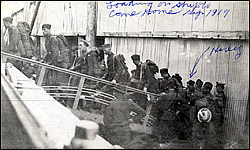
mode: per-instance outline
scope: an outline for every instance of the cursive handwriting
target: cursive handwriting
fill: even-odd
[[[218,45],[217,48],[213,47],[213,49],[211,51],[209,56],[210,56],[214,53],[213,52],[215,53],[223,51],[226,52],[234,51],[238,51],[238,53],[236,54],[234,58],[235,58],[235,60],[239,59],[240,55],[241,57],[242,52],[241,47],[242,49],[243,45],[238,46],[240,47],[235,46],[237,47],[233,47],[230,45],[229,47],[223,48],[219,46],[221,45]]]
[[[213,53],[221,52],[224,51],[224,52],[237,51],[237,53],[234,57],[235,60],[239,59],[239,58],[242,54],[243,51],[241,50],[243,47],[243,45],[232,47],[231,45],[228,47],[223,48],[219,45],[216,47],[212,47],[214,48],[210,49],[211,47],[209,46],[203,53],[195,63],[195,64],[191,72],[189,74],[191,79],[197,72],[197,70],[195,70],[196,67],[200,60],[203,56],[204,54],[210,50],[212,51],[210,53],[209,56],[212,56]]]
[[[111,10],[109,14],[109,17],[116,17],[114,16],[123,17],[130,17],[139,15],[142,17],[146,15],[159,14],[166,14],[171,15],[182,14],[183,16],[190,15],[195,15],[195,20],[197,20],[202,14],[206,17],[211,16],[220,15],[224,14],[224,18],[227,16],[230,11],[230,9],[211,9],[210,8],[211,4],[206,2],[198,2],[192,3],[184,1],[185,2],[170,3],[172,2],[136,2],[132,1],[126,2],[118,2],[110,1],[106,3],[107,9]],[[121,7],[133,7],[136,6],[146,6],[144,7],[137,8],[137,10],[132,10],[130,13],[129,11],[125,13],[126,12],[119,11],[120,6]],[[157,9],[152,9],[154,5],[155,4]],[[205,11],[206,9],[210,9],[206,11],[206,14]],[[162,7],[166,7],[163,10]],[[184,8],[188,9],[184,11]]]

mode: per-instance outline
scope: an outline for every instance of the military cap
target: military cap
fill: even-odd
[[[42,28],[51,29],[51,25],[49,24],[44,24],[43,23]]]
[[[200,87],[202,87],[203,83],[201,80],[202,79],[197,79],[196,81],[196,85]]]
[[[102,49],[111,48],[111,44],[107,43],[108,44],[103,44],[103,45],[99,47]]]
[[[170,74],[168,72],[168,68],[162,68],[161,70],[160,68],[160,73],[163,74]]]
[[[203,86],[205,88],[207,88],[211,90],[213,86],[214,85],[210,82],[206,82]]]
[[[195,82],[192,80],[190,80],[186,83],[189,85],[194,86]]]
[[[5,17],[4,19],[3,17],[3,21],[11,23],[13,22],[13,18],[9,17]]]
[[[89,41],[87,41],[83,39],[79,41],[82,42],[88,47],[90,45]]]
[[[216,82],[216,87],[222,87],[220,88],[224,89],[224,85],[226,85],[224,83],[220,83]]]
[[[136,54],[135,54],[131,56],[131,59],[134,60],[139,60],[140,62],[140,55]]]
[[[174,73],[176,74],[172,77],[174,77],[179,81],[183,80],[182,79],[182,78],[178,73]]]

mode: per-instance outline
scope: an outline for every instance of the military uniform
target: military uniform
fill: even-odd
[[[58,41],[56,37],[50,34],[45,36],[46,40],[45,43],[45,47],[47,51],[47,53],[44,59],[44,61],[45,63],[59,67],[60,67],[59,61],[60,62],[59,58],[60,52],[58,45]],[[59,81],[58,80],[58,72],[50,69],[48,69],[46,70],[45,79],[45,84],[48,85],[60,85]],[[44,24],[42,28],[49,28],[52,26]]]
[[[172,138],[177,137],[177,130],[176,126],[178,125],[178,119],[176,113],[176,103],[177,101],[181,101],[183,100],[181,96],[175,91],[172,89],[171,88],[167,94],[162,96],[157,102],[155,106],[155,110],[157,111],[156,115],[155,115],[159,122],[157,131],[160,137],[160,141],[158,142],[163,142]]]
[[[118,81],[116,82],[118,83],[126,85],[128,85],[130,81],[130,75],[128,71],[128,67],[126,65],[124,56],[120,54],[119,54],[115,56],[114,59],[114,65],[115,71],[114,80]]]
[[[28,58],[32,58],[34,55],[33,50],[34,52],[34,47],[32,47],[31,43],[30,34],[31,30],[30,32],[30,27],[28,23],[26,22],[18,22],[17,27],[20,33],[21,40],[24,48],[26,50],[20,54],[22,55],[20,56]]]
[[[19,32],[17,28],[13,25],[12,24],[13,19],[9,17],[7,17],[3,19],[3,21],[11,23],[9,27],[7,27],[8,34],[8,38],[6,42],[7,42],[7,50],[3,50],[9,53],[14,55],[21,56],[21,54],[25,52],[25,50],[22,43],[21,38],[20,32]],[[7,62],[9,62],[13,64],[17,69],[22,70],[22,63],[21,61],[7,58]]]
[[[87,49],[89,49],[86,55],[86,59],[88,68],[88,75],[96,77],[100,77],[101,71],[101,66],[100,68],[101,63],[98,59],[98,53],[99,55],[98,49],[96,49],[92,47],[87,47]]]
[[[110,81],[112,81],[114,79],[115,73],[114,57],[115,56],[112,52],[108,55],[107,60],[107,72],[104,76],[104,79]]]
[[[108,141],[112,143],[114,145],[120,145],[125,148],[127,147],[129,142],[133,139],[133,133],[129,126],[129,124],[132,122],[128,120],[132,118],[135,122],[141,122],[141,120],[144,116],[143,109],[142,109],[133,102],[127,99],[118,99],[110,102],[110,104],[105,111],[103,120],[106,127],[108,131]],[[137,114],[133,119],[130,115],[131,110],[132,111],[137,113]]]
[[[224,84],[216,82],[218,83],[216,83],[216,87],[215,104],[215,108],[216,112],[214,116],[215,119],[214,124],[216,131],[216,135],[217,133],[216,138],[219,140],[217,141],[223,142],[221,141],[223,138],[223,131],[224,117],[224,113],[226,112],[224,112],[226,105],[226,98],[225,94],[223,90],[224,90]]]
[[[213,95],[210,92],[212,88],[212,84],[208,82],[207,81],[204,85],[202,90],[204,95],[204,98],[200,99],[201,100],[196,101],[195,106],[193,109],[192,114],[193,112],[193,122],[192,137],[195,143],[196,144],[200,144],[202,143],[204,147],[209,147],[216,146],[218,145],[215,145],[216,140],[215,139],[216,132],[214,126],[215,118],[212,117],[212,120],[208,122],[200,122],[197,117],[197,114],[199,110],[203,108],[207,108],[211,111],[212,115],[212,116],[216,114],[214,99],[215,99]]]

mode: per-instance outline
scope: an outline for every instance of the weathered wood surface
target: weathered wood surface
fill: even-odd
[[[210,50],[203,55],[197,64],[194,70],[198,71],[191,79],[195,81],[199,78],[205,82],[210,81],[214,86],[211,94],[215,94],[215,88],[216,82],[220,82],[225,83],[225,91],[228,101],[226,110],[225,129],[229,137],[234,137],[236,138],[242,134],[245,121],[246,108],[249,97],[249,40],[221,40],[177,39],[140,38],[123,38],[107,37],[105,39],[105,43],[110,43],[113,45],[111,50],[117,54],[124,54],[129,71],[136,68],[130,57],[134,54],[139,54],[144,63],[146,59],[150,59],[156,63],[160,68],[167,67],[170,74],[179,73],[182,77],[184,86],[186,86],[186,82],[190,79],[190,73],[193,69],[197,61],[210,45]],[[242,46],[240,50],[235,51],[225,52],[225,49],[216,53],[214,52],[210,55],[212,48],[216,48],[220,45],[221,48],[228,48],[230,46],[233,48]],[[240,58],[236,59],[234,58],[241,52]],[[156,77],[161,76],[158,73]]]
[[[145,5],[125,6],[118,5],[118,8],[113,7],[112,9],[108,9],[108,5],[109,1],[103,1],[98,3],[97,35],[102,36],[126,36],[127,32],[131,37],[141,37],[139,36],[148,37],[167,37],[202,38],[206,38],[231,39],[229,38],[235,39],[239,38],[239,35],[232,33],[227,32],[236,32],[241,31],[241,36],[244,40],[244,31],[249,31],[249,19],[244,19],[249,17],[249,2],[243,1],[240,2],[236,1],[226,2],[228,1],[207,1],[206,4],[210,3],[210,7],[204,11],[205,15],[200,15],[196,20],[195,18],[196,15],[182,15],[191,8],[183,7],[182,13],[171,15],[162,13],[158,14],[158,13],[147,15],[141,16],[142,14],[131,16],[128,15],[127,18],[124,14],[132,13],[132,11],[143,11],[150,6]],[[153,4],[151,10],[162,9],[170,10],[170,6],[166,5],[166,6],[157,7],[160,1],[152,1]],[[122,12],[124,16],[117,16],[109,17],[110,13],[113,9],[115,13],[111,13],[111,16],[116,13]],[[167,1],[173,6],[179,2],[177,1]],[[197,2],[187,1],[188,4],[194,5]],[[112,4],[121,3],[123,2],[114,1]],[[136,3],[140,3],[140,1],[136,1]],[[152,2],[150,1],[142,1],[145,2]],[[228,14],[226,10],[229,10]]]

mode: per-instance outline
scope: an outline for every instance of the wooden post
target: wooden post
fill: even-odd
[[[88,1],[87,10],[87,21],[86,36],[86,40],[90,42],[90,45],[94,47],[95,46],[96,34],[96,21],[97,23],[96,18],[97,20],[96,15],[97,17],[96,12],[96,1],[90,1],[89,3]]]
[[[148,103],[146,107],[146,115],[144,119],[143,125],[145,128],[147,123],[149,119],[149,118],[153,103],[149,102],[151,98],[149,94],[147,94],[148,100],[148,102],[146,103]]]
[[[33,30],[34,23],[36,19],[40,5],[41,1],[38,1],[38,4],[36,6],[33,17],[32,18],[31,25],[30,23],[31,30],[31,34],[32,32],[32,28]]]
[[[84,77],[81,77],[78,89],[75,100],[73,105],[73,109],[77,109],[77,108],[81,94],[85,79]]]
[[[37,85],[40,86],[41,86],[43,81],[46,70],[46,67],[42,66],[41,69],[37,82]]]

